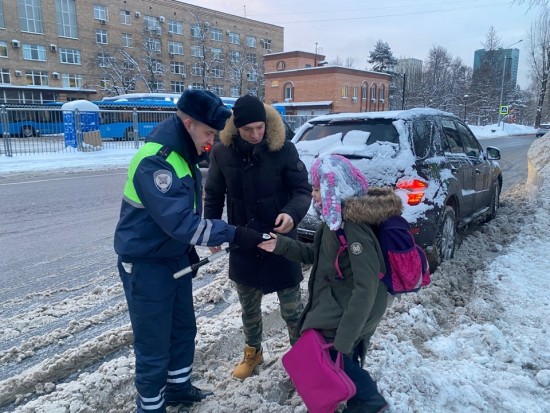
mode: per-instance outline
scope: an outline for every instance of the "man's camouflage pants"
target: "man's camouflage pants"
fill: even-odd
[[[241,284],[235,283],[242,310],[242,318],[245,341],[247,345],[258,349],[261,347],[263,327],[261,309],[261,302],[263,295],[261,290]],[[301,297],[300,283],[294,287],[289,288],[277,291],[280,305],[281,316],[287,325],[290,344],[293,345],[299,337],[298,324],[303,308]]]

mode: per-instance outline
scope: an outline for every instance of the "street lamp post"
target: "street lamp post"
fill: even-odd
[[[505,56],[505,52],[504,51],[503,66],[501,84],[500,97],[498,111],[499,115],[499,119],[498,126],[500,126],[501,121],[502,117],[500,113],[503,101],[504,83],[505,74],[506,62],[507,57]],[[513,46],[523,41],[523,39],[520,40],[515,42],[507,46],[504,50],[508,49]]]
[[[464,96],[464,114],[463,118],[465,123],[467,123],[467,115],[466,117],[467,111],[467,100],[469,96],[466,93]]]

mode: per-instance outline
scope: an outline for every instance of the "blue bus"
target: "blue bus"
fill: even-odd
[[[177,110],[176,105],[177,101],[181,95],[168,93],[134,93],[104,98],[103,100],[92,102],[100,108],[100,123],[99,127],[101,138],[105,140],[132,140],[136,138],[134,120],[137,124],[137,130],[139,139],[145,138],[157,124],[170,116]],[[222,101],[228,108],[232,108],[237,98],[221,97]]]
[[[137,131],[139,139],[145,138],[157,124],[174,114],[176,110],[176,104],[171,101],[156,100],[154,101],[141,100],[131,101],[118,100],[116,101],[93,101],[100,108],[100,114],[99,127],[101,138],[105,140],[135,140]]]
[[[17,136],[25,138],[35,137],[47,135],[56,135],[64,133],[62,109],[61,111],[62,102],[52,102],[41,104],[9,104],[1,105],[0,110],[0,134],[8,133],[12,136]]]

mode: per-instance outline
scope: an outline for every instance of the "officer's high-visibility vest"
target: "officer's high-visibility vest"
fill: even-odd
[[[187,162],[177,152],[173,151],[159,143],[152,142],[148,142],[144,144],[133,158],[129,167],[127,180],[125,185],[123,198],[134,207],[139,208],[144,208],[144,207],[134,187],[133,179],[138,166],[143,159],[150,156],[154,156],[158,154],[165,157],[167,162],[173,167],[177,177],[180,179],[186,176],[191,175],[191,171]],[[196,199],[195,201],[195,209],[196,207]]]

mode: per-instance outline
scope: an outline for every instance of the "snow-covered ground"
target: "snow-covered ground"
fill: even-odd
[[[550,227],[550,134],[534,141],[529,153],[529,178],[525,185],[514,187],[503,193],[501,210],[495,219],[468,234],[453,260],[442,264],[432,276],[432,284],[417,294],[412,294],[394,302],[373,338],[366,366],[378,382],[380,389],[390,404],[392,413],[413,412],[550,412],[550,300],[546,289],[549,283]],[[202,270],[199,276],[214,275],[213,282],[195,290],[195,306],[205,308],[224,302],[229,303],[227,309],[214,317],[199,317],[196,355],[193,378],[195,385],[214,390],[215,396],[191,408],[172,408],[169,412],[212,413],[249,412],[306,413],[306,409],[295,392],[280,363],[280,357],[288,348],[286,332],[279,315],[276,295],[265,296],[263,304],[265,327],[265,361],[257,374],[241,383],[230,378],[232,367],[241,358],[242,344],[241,321],[238,300],[227,278],[227,259],[220,259]],[[83,358],[104,354],[109,347],[125,345],[131,337],[129,325],[109,332],[76,349],[51,357],[42,363],[0,383],[0,401],[17,400],[11,412],[24,413],[132,412],[134,408],[133,359],[131,352],[102,363],[94,371],[77,373]],[[58,167],[91,169],[116,167],[128,162],[134,151],[79,153],[40,156],[0,158],[0,173],[52,169],[52,162]],[[1,363],[23,359],[41,346],[39,342],[23,344],[0,354]],[[1,323],[0,338],[30,330],[37,319],[17,320],[17,332],[11,320]],[[116,282],[110,291],[95,291],[93,299],[99,300],[105,294],[123,294]],[[83,299],[62,303],[66,312],[83,303]],[[58,378],[76,371],[69,380],[55,384]],[[43,341],[56,340],[53,333],[39,339]],[[533,133],[531,128],[514,134]],[[480,139],[487,137],[474,130]]]

